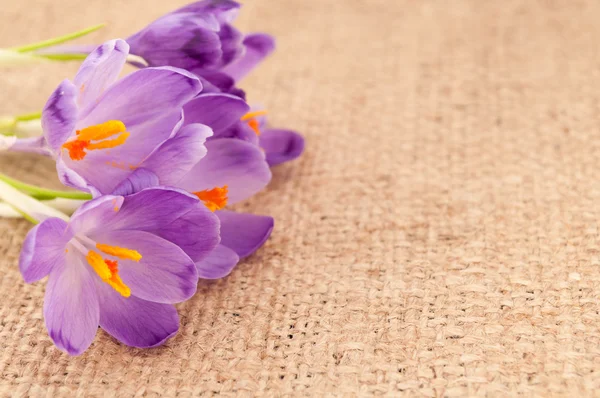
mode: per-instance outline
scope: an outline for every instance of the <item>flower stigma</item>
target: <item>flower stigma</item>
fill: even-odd
[[[220,210],[226,206],[228,198],[227,196],[228,192],[228,186],[224,185],[223,187],[216,187],[212,189],[195,192],[192,193],[197,196],[204,204],[207,208],[213,212],[217,210]]]

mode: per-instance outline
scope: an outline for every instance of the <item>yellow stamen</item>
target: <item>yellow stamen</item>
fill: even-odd
[[[228,186],[224,185],[222,188],[216,187],[210,190],[206,190],[195,192],[194,193],[199,199],[203,201],[205,205],[209,210],[213,211],[219,210],[225,207],[227,203]]]
[[[86,259],[90,265],[91,265],[95,272],[99,275],[101,279],[106,280],[112,277],[112,273],[109,267],[105,262],[103,258],[97,253],[93,251],[89,251]]]
[[[131,293],[130,288],[126,285],[123,282],[118,274],[118,265],[117,261],[105,260],[97,253],[93,251],[89,251],[86,257],[88,262],[103,281],[107,283],[120,294],[125,297],[129,297]]]
[[[259,116],[263,116],[267,114],[267,111],[265,110],[260,110],[258,111],[254,111],[246,113],[240,120],[242,121],[246,121],[254,118]]]
[[[142,256],[138,251],[120,247],[97,243],[96,248],[104,253],[112,256],[137,262],[139,262]]]
[[[130,134],[126,130],[124,123],[117,120],[112,120],[104,123],[92,126],[76,131],[76,137],[72,140],[65,143],[62,147],[69,151],[69,155],[72,160],[82,160],[87,154],[86,150],[95,150],[112,148],[121,145],[125,143]],[[118,135],[116,138],[110,139],[108,138]],[[99,141],[93,143],[90,141]]]
[[[260,136],[261,132],[260,130],[258,121],[256,119],[252,119],[247,122],[247,125],[254,131],[257,136]]]

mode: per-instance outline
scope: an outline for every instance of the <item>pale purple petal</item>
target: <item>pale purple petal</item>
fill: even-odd
[[[226,94],[202,94],[189,102],[184,106],[185,124],[197,123],[201,123],[211,127],[217,137],[223,131],[239,121],[241,117],[249,111],[250,107],[241,99],[235,96]]]
[[[218,279],[227,276],[237,264],[239,259],[238,255],[231,249],[223,245],[218,245],[207,257],[200,261],[196,262],[199,278],[206,279]]]
[[[136,71],[126,76],[113,85],[101,96],[96,105],[89,108],[82,113],[81,128],[102,123],[108,120],[119,120],[123,122],[129,131],[139,124],[144,124],[151,120],[162,118],[164,113],[181,107],[199,93],[202,87],[197,77],[182,69],[167,67],[147,68]]]
[[[152,171],[158,178],[161,185],[174,185],[196,164],[205,156],[207,151],[205,145],[206,139],[214,134],[211,128],[202,124],[197,123],[185,125],[174,137],[169,139],[159,146],[140,166]]]
[[[241,258],[247,257],[253,253],[264,244],[269,237],[274,227],[274,219],[269,216],[263,216],[246,213],[238,213],[230,211],[220,211],[216,213],[221,221],[221,244],[233,250]]]
[[[276,129],[266,129],[268,130],[263,130],[260,136],[260,145],[265,151],[266,159],[270,166],[274,166],[297,158],[303,153],[305,144],[304,138],[296,132],[290,130]]]
[[[271,173],[262,151],[254,145],[235,139],[217,139],[206,143],[208,154],[178,183],[179,187],[191,192],[195,192],[228,185],[228,205],[245,199],[257,193],[267,185],[271,177]]]
[[[243,42],[245,49],[243,56],[230,64],[225,66],[221,71],[231,76],[235,81],[239,81],[255,67],[275,49],[274,37],[266,34],[252,34],[245,37]]]
[[[172,188],[158,187],[141,190],[142,191],[124,198],[123,204],[110,224],[111,229],[136,230],[153,232],[172,222],[196,207],[200,203],[197,197],[184,191]],[[105,226],[109,226],[106,222]]]
[[[151,231],[182,248],[193,261],[200,261],[210,253],[220,241],[219,234],[219,218],[202,203],[198,203],[196,207],[167,225],[163,225],[155,231]]]
[[[79,92],[78,101],[78,105],[83,108],[95,103],[99,96],[111,85],[116,81],[126,61],[129,51],[129,45],[123,40],[118,39],[109,41],[96,48],[83,62],[74,80],[74,84]]]
[[[71,217],[70,225],[75,234],[88,235],[92,234],[96,231],[103,231],[118,217],[120,208],[123,206],[124,198],[120,196],[105,195],[87,202],[80,206]]]
[[[50,337],[58,348],[72,355],[79,355],[87,349],[93,340],[99,324],[99,306],[97,293],[92,274],[83,256],[75,250],[70,250],[66,257],[66,261],[55,265],[49,277],[44,302],[44,316],[47,329]]]
[[[100,326],[108,333],[118,340],[127,345],[140,348],[148,348],[160,345],[177,333],[179,326],[179,318],[176,310],[173,305],[150,302],[133,296],[126,298],[117,293],[107,283],[97,282],[100,302]]]
[[[49,274],[56,265],[64,263],[65,259],[65,250],[67,243],[73,235],[66,222],[57,218],[49,218],[37,225],[29,231],[24,241],[19,260],[19,267],[25,282],[30,283],[36,282]]]
[[[64,143],[74,132],[78,116],[78,109],[76,103],[78,91],[75,85],[68,80],[64,80],[51,95],[44,107],[42,114],[41,122],[44,136],[48,144],[53,151],[57,152]]]
[[[147,188],[158,186],[160,183],[158,176],[153,172],[144,168],[137,168],[124,180],[118,185],[112,193],[114,195],[120,195],[124,196],[133,194]]]
[[[38,137],[22,138],[16,140],[8,149],[9,151],[14,152],[20,152],[33,153],[48,156],[52,156],[52,152],[47,146],[45,138],[42,136]]]
[[[197,280],[197,272],[194,263],[184,251],[176,245],[151,233],[137,230],[128,230],[116,231],[112,230],[103,234],[97,233],[93,238],[95,242],[135,250],[143,256],[139,262],[128,260],[119,259],[119,274],[124,282],[131,290],[132,295],[149,301],[165,303],[175,303],[187,300],[196,292]]]

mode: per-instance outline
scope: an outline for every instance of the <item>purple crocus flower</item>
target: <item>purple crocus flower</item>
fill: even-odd
[[[42,125],[46,143],[56,160],[59,178],[66,185],[90,192],[95,196],[111,193],[135,171],[140,168],[148,169],[158,176],[172,179],[187,172],[206,152],[203,141],[213,133],[207,126],[189,124],[180,131],[183,105],[198,94],[201,89],[201,84],[197,77],[184,70],[170,67],[147,68],[136,71],[118,80],[118,76],[126,60],[129,47],[124,40],[112,40],[100,46],[87,57],[73,81],[64,80],[50,97],[42,113]],[[170,147],[164,143],[177,134],[179,138],[178,142],[185,141],[186,152],[171,158],[168,164],[161,161]]]
[[[68,223],[58,218],[48,218],[32,229],[26,237],[19,262],[21,272],[26,282],[32,283],[49,275],[44,304],[44,318],[50,336],[58,348],[72,355],[79,355],[88,348],[95,336],[98,326],[126,345],[143,348],[160,345],[176,333],[179,326],[177,311],[172,304],[189,299],[196,292],[198,273],[211,272],[201,267],[212,265],[201,261],[214,251],[219,242],[219,220],[195,196],[176,189],[158,187],[146,189],[126,197],[113,195],[103,196],[86,203],[77,210]]]
[[[234,88],[234,83],[246,74],[274,49],[274,41],[271,36],[264,34],[253,34],[245,36],[231,24],[237,15],[241,4],[230,0],[203,0],[188,5],[161,17],[127,39],[131,47],[131,53],[141,57],[151,66],[164,66],[168,65],[183,68],[200,76],[205,84],[205,91],[223,91],[243,96],[243,92]]]
[[[208,139],[209,141],[225,138],[236,138],[260,146],[265,153],[267,162],[271,167],[294,159],[300,156],[304,149],[304,139],[299,133],[290,130],[266,128],[265,111],[252,111],[245,101],[235,96],[222,93],[202,93],[184,106],[185,122],[190,124],[197,123],[209,126],[213,131],[213,136]]]

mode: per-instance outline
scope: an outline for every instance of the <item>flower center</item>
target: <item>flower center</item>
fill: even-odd
[[[118,262],[114,260],[104,259],[100,254],[90,249],[87,254],[86,259],[89,264],[103,281],[108,284],[116,291],[125,297],[129,297],[131,294],[130,288],[122,281],[118,273]],[[134,261],[139,262],[142,257],[140,253],[134,250],[97,243],[96,248],[100,251],[111,256]]]
[[[127,130],[123,122],[116,120],[111,120],[104,123],[88,127],[76,131],[76,137],[72,140],[68,141],[61,146],[68,150],[70,158],[77,161],[84,159],[87,153],[86,151],[113,148],[121,145],[125,143],[130,134]],[[110,137],[117,136],[114,138]]]
[[[266,115],[268,111],[264,110],[260,110],[262,111],[255,111],[246,113],[240,120],[245,121],[250,128],[254,131],[257,136],[261,134],[260,128],[259,127],[259,123],[256,117]]]
[[[213,211],[219,210],[225,207],[227,203],[228,186],[224,185],[223,187],[216,187],[212,189],[195,192],[193,192],[199,199],[203,201],[205,205],[209,210]]]

